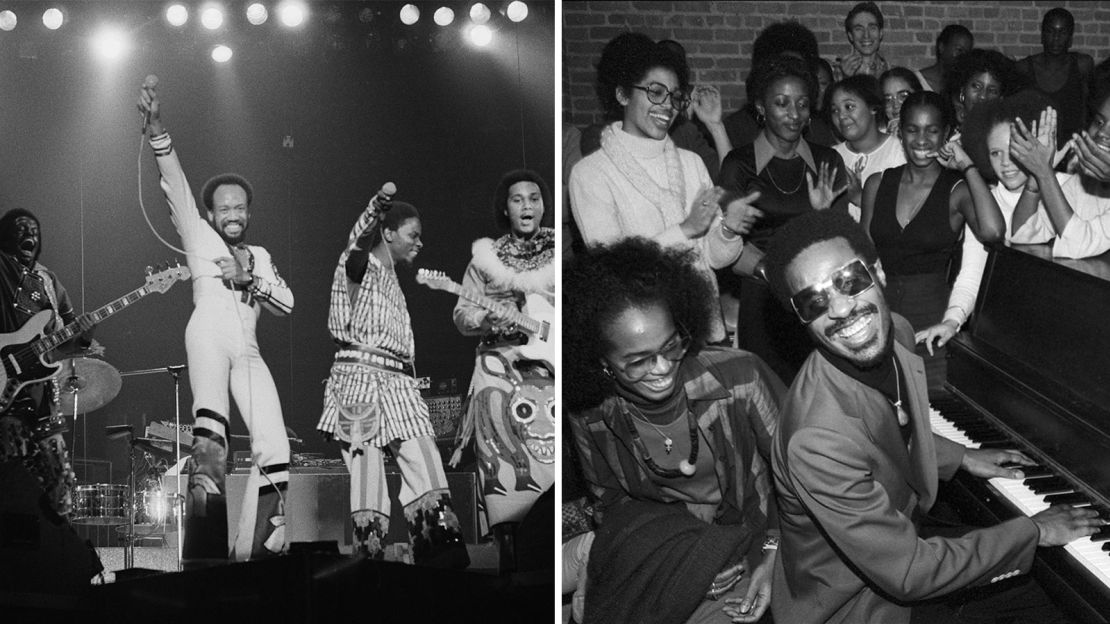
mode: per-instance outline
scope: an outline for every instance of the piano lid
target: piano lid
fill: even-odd
[[[981,285],[968,344],[1009,373],[1034,388],[1062,409],[1080,418],[1100,431],[1110,432],[1110,253],[1084,260],[1054,259],[1048,245],[993,246]]]

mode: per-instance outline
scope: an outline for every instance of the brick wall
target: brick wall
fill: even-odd
[[[808,26],[817,36],[822,56],[830,60],[851,51],[843,29],[843,18],[855,2],[660,2],[620,1],[563,2],[563,122],[585,125],[601,118],[594,90],[595,67],[603,45],[624,30],[639,31],[655,39],[674,39],[686,46],[694,82],[715,84],[721,89],[726,113],[738,109],[744,102],[744,79],[749,71],[752,42],[763,26],[792,18]],[[933,64],[935,36],[949,23],[962,23],[974,33],[976,46],[994,48],[1016,59],[1040,51],[1040,19],[1048,9],[1063,5],[1076,17],[1076,30],[1071,50],[1092,54],[1097,63],[1110,55],[1110,2],[1048,1],[980,2],[877,2],[886,19],[881,52],[890,64],[918,68]]]

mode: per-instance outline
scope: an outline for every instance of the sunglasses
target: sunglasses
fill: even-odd
[[[805,288],[792,296],[789,301],[802,323],[809,324],[828,312],[831,299],[834,293],[853,298],[871,289],[876,283],[871,271],[871,266],[865,264],[863,260],[857,258],[836,270],[824,281]]]
[[[644,91],[649,102],[653,104],[661,105],[665,103],[669,96],[672,102],[672,106],[679,111],[684,111],[690,104],[690,96],[680,89],[669,91],[664,84],[654,82],[647,86],[632,85],[632,88]]]
[[[659,357],[673,362],[681,360],[689,349],[691,342],[691,338],[683,332],[677,332],[657,351],[629,362],[621,366],[616,366],[629,381],[634,382],[642,380],[655,369]]]

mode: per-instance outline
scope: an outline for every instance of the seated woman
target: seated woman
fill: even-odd
[[[745,277],[740,285],[737,330],[738,347],[757,353],[786,383],[791,382],[797,370],[813,348],[812,342],[791,313],[779,304],[760,275],[759,264],[769,240],[780,227],[796,216],[813,210],[834,209],[848,212],[848,177],[841,156],[833,149],[812,143],[803,138],[817,91],[816,79],[804,60],[788,56],[777,56],[765,60],[753,69],[749,82],[752,103],[758,114],[762,129],[753,142],[734,149],[723,161],[719,184],[735,195],[759,193],[755,204],[764,215],[753,228],[743,255],[733,270]]]
[[[769,605],[777,531],[769,473],[770,440],[776,429],[783,386],[756,355],[732,349],[705,346],[716,301],[690,250],[664,249],[652,241],[636,237],[576,257],[563,273],[564,396],[584,476],[600,507],[600,523],[588,555],[584,621],[609,623],[756,622]]]
[[[680,111],[688,107],[690,99],[681,89],[679,74],[686,65],[671,49],[637,33],[624,33],[607,43],[598,66],[598,92],[607,108],[623,120],[607,126],[601,134],[601,149],[583,158],[573,167],[568,184],[574,218],[587,248],[633,236],[650,237],[664,245],[697,250],[697,268],[709,279],[713,276],[712,269],[733,265],[743,249],[743,235],[757,214],[745,201],[729,202],[722,215],[724,190],[713,186],[703,161],[694,153],[676,147],[666,132]],[[726,340],[725,327],[719,309],[714,318],[710,335],[713,342]]]
[[[915,73],[904,67],[892,67],[879,77],[884,107],[888,122],[884,131],[889,134],[898,135],[899,117],[901,107],[907,97],[914,92],[925,90]]]
[[[872,175],[864,187],[861,223],[876,245],[887,282],[884,295],[892,310],[908,319],[917,332],[941,321],[949,295],[948,278],[966,222],[979,240],[990,242],[1000,240],[1004,233],[1003,219],[990,197],[988,188],[970,159],[956,143],[945,143],[954,121],[947,99],[938,93],[922,91],[910,95],[903,104],[900,119],[906,165]],[[925,360],[930,397],[942,397],[946,370],[943,352],[930,355],[923,346],[918,352]],[[950,168],[941,165],[940,158],[944,158]]]
[[[850,173],[852,185],[848,191],[850,214],[859,221],[862,185],[872,174],[905,164],[904,152],[897,134],[883,134],[885,114],[879,90],[879,81],[867,74],[859,74],[838,82],[829,90],[828,105],[833,125],[844,141],[834,146]]]

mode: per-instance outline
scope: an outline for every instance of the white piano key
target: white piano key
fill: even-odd
[[[1032,516],[1050,507],[1044,499],[1044,495],[1037,494],[1020,479],[991,478],[987,481],[999,495],[1024,515]],[[1105,586],[1110,587],[1110,553],[1102,550],[1102,545],[1107,542],[1095,542],[1087,536],[1064,546],[1065,551]],[[955,442],[978,449],[978,444],[972,441],[951,422],[947,420],[934,408],[930,408],[930,419],[933,431]]]

